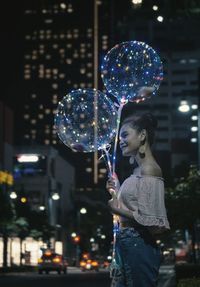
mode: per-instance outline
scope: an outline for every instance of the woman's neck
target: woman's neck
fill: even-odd
[[[145,156],[143,157],[140,156],[139,152],[139,150],[135,156],[135,159],[139,167],[146,163],[150,162],[155,161],[154,156],[153,158],[152,152],[149,146],[146,146],[145,151]]]

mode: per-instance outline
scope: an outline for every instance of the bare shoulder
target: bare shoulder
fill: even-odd
[[[162,177],[162,171],[160,167],[157,163],[152,163],[148,164],[145,164],[141,166],[141,175],[147,175],[151,176]]]

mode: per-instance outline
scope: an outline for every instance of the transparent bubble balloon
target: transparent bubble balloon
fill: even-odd
[[[77,89],[79,90],[74,90],[67,94],[58,105],[57,113],[55,117],[55,125],[57,133],[60,139],[64,144],[72,149],[72,150],[80,152],[91,152],[102,149],[110,143],[115,135],[116,128],[117,122],[117,114],[116,109],[111,100],[103,93],[94,89]],[[97,112],[98,116],[97,125],[97,139],[95,136],[95,119],[94,106],[95,96],[98,100],[97,103]]]
[[[158,55],[152,47],[143,42],[133,41],[121,43],[112,48],[105,56],[101,67],[101,73],[102,79],[106,88],[108,92],[117,97],[119,102],[123,99],[127,101],[131,101],[136,102],[143,101],[148,98],[155,94],[158,89],[163,78],[163,68],[162,63]]]

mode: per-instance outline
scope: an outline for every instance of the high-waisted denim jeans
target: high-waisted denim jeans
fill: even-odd
[[[157,246],[156,241],[152,236],[145,228],[137,229],[130,227],[124,228],[117,232],[116,239],[116,254],[119,260],[118,263],[120,264],[122,272],[122,276],[119,278],[113,279],[111,286],[122,287],[153,287],[157,286],[158,277],[161,260],[161,252],[159,247]]]

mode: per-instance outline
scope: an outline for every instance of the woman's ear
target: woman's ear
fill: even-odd
[[[142,129],[139,136],[141,142],[145,142],[147,135],[147,133],[145,129]]]

